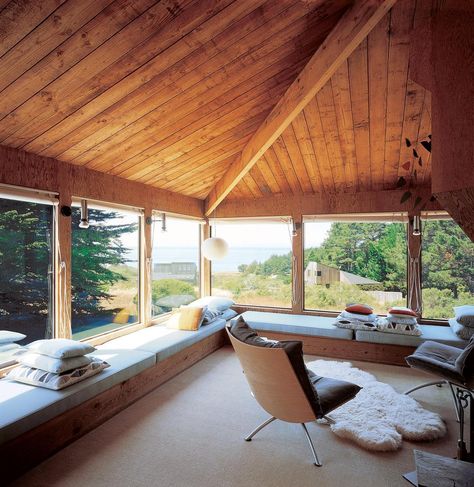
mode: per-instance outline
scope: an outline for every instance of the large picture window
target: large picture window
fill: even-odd
[[[244,222],[236,220],[219,223],[214,228],[217,232],[217,236],[226,240],[229,246],[228,255],[223,259],[213,261],[211,265],[212,273],[212,294],[231,297],[237,304],[277,307],[291,307],[292,297],[292,243],[290,223],[283,221],[268,222],[262,221],[248,221]]]
[[[139,321],[140,233],[141,218],[138,212],[135,212],[89,204],[88,216],[89,220],[89,228],[80,228],[81,214],[80,208],[73,207],[72,220],[72,265],[71,280],[72,308],[72,333],[74,339],[82,339],[114,330]]]
[[[153,218],[152,236],[153,240],[152,279],[152,315],[157,316],[169,312],[174,308],[188,304],[200,296],[200,232],[201,226],[198,221],[184,218],[167,217],[157,212]]]
[[[383,222],[384,216],[371,217],[376,221],[370,221],[370,215],[362,221],[351,221],[343,219],[329,221],[322,218],[306,218],[304,224],[304,294],[305,308],[313,310],[341,311],[348,303],[361,302],[371,305],[376,313],[385,314],[388,308],[395,305],[406,306],[407,282],[407,263],[406,224],[390,221],[389,217]]]
[[[19,343],[24,344],[43,338],[53,338],[53,289],[54,255],[53,250],[54,206],[50,203],[24,201],[0,197],[0,329],[23,333],[27,337]]]
[[[452,307],[474,303],[474,244],[453,219],[444,219],[427,219],[422,222],[422,251],[421,255],[422,269],[422,285],[423,317],[430,319],[447,319],[455,315]]]

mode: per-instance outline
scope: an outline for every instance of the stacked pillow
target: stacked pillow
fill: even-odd
[[[21,346],[15,342],[22,340],[27,337],[26,335],[16,332],[5,330],[0,330],[0,367],[4,367],[15,364],[17,360],[14,354],[19,351],[23,349]]]
[[[464,305],[457,307],[453,308],[455,313],[455,317],[449,320],[449,324],[456,335],[462,339],[469,340],[474,334],[474,305]]]
[[[224,297],[212,296],[208,296],[198,299],[188,305],[191,306],[198,306],[205,307],[204,315],[202,325],[209,324],[219,318],[224,319],[227,321],[238,315],[234,310],[230,309],[235,303],[232,299]]]
[[[341,328],[346,328],[358,330],[372,330],[376,328],[377,315],[373,313],[373,308],[365,304],[356,303],[354,304],[349,304],[344,311],[339,314],[334,325]]]
[[[194,301],[187,305],[174,310],[166,325],[168,328],[187,331],[196,331],[201,327],[209,324],[220,318],[230,320],[238,314],[229,308],[235,303],[232,299],[221,297],[215,297],[209,296]]]
[[[24,383],[56,390],[62,389],[96,374],[110,365],[97,357],[87,356],[96,349],[89,344],[66,339],[52,339],[48,340],[38,340],[26,346],[26,352],[16,357],[20,365],[8,373],[7,378]]]
[[[378,331],[392,333],[413,335],[416,336],[420,336],[422,332],[417,322],[417,315],[415,311],[405,307],[393,307],[388,310],[387,318],[380,318],[377,322],[377,327]]]

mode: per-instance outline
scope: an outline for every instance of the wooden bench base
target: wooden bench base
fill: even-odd
[[[217,333],[158,363],[152,367],[62,414],[0,446],[0,462],[2,466],[2,481],[10,482],[66,446],[106,421],[157,387],[229,342],[223,329]],[[348,340],[270,332],[261,332],[260,334],[276,340],[301,340],[306,354],[338,359],[366,361],[393,365],[406,366],[405,357],[415,351],[414,347],[395,345],[386,345]]]
[[[277,332],[263,331],[258,334],[277,340],[299,340],[303,342],[304,354],[317,355],[333,358],[349,360],[357,360],[391,365],[406,366],[405,357],[413,353],[416,348],[408,346],[372,343],[353,340],[349,340],[291,334]]]
[[[223,346],[226,342],[225,330],[221,330],[197,343],[156,364],[156,365],[92,398],[85,402],[0,446],[0,460],[2,476],[2,482],[10,482],[66,446],[106,421],[157,387],[191,366],[206,356]]]

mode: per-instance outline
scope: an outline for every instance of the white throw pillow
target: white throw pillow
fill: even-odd
[[[19,345],[15,343],[10,343],[8,344],[4,344],[0,345],[0,368],[9,366],[17,363],[18,357],[15,355],[21,350],[25,349]]]
[[[26,347],[30,351],[56,358],[67,358],[85,355],[91,353],[96,350],[94,347],[88,344],[68,339],[46,339],[44,340],[39,340],[31,343]]]
[[[20,364],[45,371],[58,374],[72,370],[90,364],[93,358],[86,356],[80,356],[60,359],[33,352],[29,352],[19,356],[17,359]]]
[[[0,330],[0,344],[11,343],[19,341],[27,337],[26,336],[26,335],[16,332],[5,330]]]
[[[220,312],[223,312],[235,304],[233,300],[228,298],[222,297],[211,296],[207,296],[199,299],[189,304],[189,306],[206,306],[212,310],[216,310]]]
[[[56,374],[29,367],[22,365],[16,367],[9,372],[6,377],[12,380],[23,383],[55,390],[59,390],[88,378],[97,374],[104,369],[111,366],[107,363],[98,358],[93,357],[91,363],[83,367],[74,370],[68,373]]]
[[[407,335],[418,336],[422,336],[422,331],[418,324],[412,324],[400,323],[392,322],[387,319],[383,318],[379,318],[377,322],[377,329],[379,332],[388,333]]]

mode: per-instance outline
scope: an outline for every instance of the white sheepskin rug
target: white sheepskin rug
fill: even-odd
[[[446,425],[440,416],[423,408],[419,403],[412,398],[396,392],[390,385],[378,382],[373,375],[354,367],[348,362],[318,360],[306,364],[309,369],[321,376],[344,380],[357,384],[362,388],[355,398],[332,412],[328,415],[336,422],[331,427],[332,431],[337,435],[354,441],[365,449],[377,451],[393,451],[401,447],[403,439],[414,441],[423,441],[432,440],[442,437],[446,434]]]

